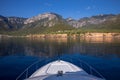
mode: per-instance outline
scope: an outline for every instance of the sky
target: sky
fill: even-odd
[[[120,12],[120,0],[1,0],[0,3],[0,15],[7,16],[13,16],[29,18],[29,17],[36,16],[36,15],[48,12],[52,12],[62,15],[64,19],[65,18],[72,17],[72,18],[77,19],[84,17],[89,17],[94,15],[107,14],[119,14]]]

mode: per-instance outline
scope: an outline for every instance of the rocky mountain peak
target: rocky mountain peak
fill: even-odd
[[[13,24],[24,24],[24,21],[28,18],[16,17],[7,17],[8,21]]]
[[[73,21],[75,20],[71,17],[70,17],[65,20],[67,21]]]
[[[8,19],[7,18],[1,15],[0,16],[0,21],[4,21]]]
[[[21,28],[24,24],[24,20],[25,22],[26,18],[16,17],[5,17],[0,15],[0,28],[3,29],[16,29]]]
[[[5,17],[1,15],[0,16],[0,29],[18,29],[29,28],[38,27],[36,28],[41,27],[39,28],[44,27],[44,28],[49,27],[54,27],[55,25],[66,24],[71,26],[75,28],[88,27],[96,27],[94,28],[98,27],[99,24],[100,26],[100,27],[104,25],[106,26],[107,25],[112,24],[112,25],[116,24],[117,25],[119,25],[120,21],[119,23],[120,19],[120,14],[115,15],[113,14],[102,14],[89,17],[85,17],[78,20],[74,19],[70,17],[66,19],[62,18],[63,17],[55,13],[47,12],[48,13],[39,14],[39,15],[26,19],[28,18],[14,17]],[[113,23],[114,21],[114,24],[113,24]]]
[[[40,14],[31,18],[27,19],[24,23],[25,24],[27,24],[35,22],[41,20],[46,20],[50,21],[51,20],[55,20],[53,19],[58,20],[60,17],[62,20],[62,16],[59,15],[55,13],[47,12],[49,13],[46,13]]]

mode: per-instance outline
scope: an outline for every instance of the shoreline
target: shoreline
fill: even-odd
[[[24,37],[33,38],[120,38],[120,33],[83,33],[79,34],[38,34],[28,35]]]
[[[21,36],[16,36],[4,35],[0,35],[0,40],[5,39],[18,38],[22,38],[20,39],[24,38],[28,40],[35,40],[44,41],[49,40],[47,41],[52,41],[57,42],[55,41],[60,42],[67,42],[68,40],[77,41],[77,40],[84,41],[90,43],[105,43],[103,42],[109,43],[116,42],[116,43],[120,41],[120,33],[83,33],[81,34],[35,34],[33,35],[29,34],[31,35]]]
[[[18,38],[16,37],[27,38],[120,38],[120,33],[82,33],[80,34],[31,34],[23,36],[18,36],[10,35],[6,35],[0,34],[0,38],[9,37],[7,38],[12,37],[14,38],[15,37]]]

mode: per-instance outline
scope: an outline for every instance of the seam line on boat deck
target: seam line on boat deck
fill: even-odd
[[[45,73],[48,74],[47,72],[50,67],[52,63],[51,63],[46,70]]]

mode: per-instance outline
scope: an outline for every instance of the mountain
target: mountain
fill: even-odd
[[[76,28],[80,28],[83,27],[83,28],[87,27],[92,28],[92,26],[95,27],[93,26],[98,26],[94,28],[99,28],[99,27],[104,25],[105,27],[106,23],[106,22],[110,24],[112,23],[110,22],[117,22],[118,19],[120,19],[119,15],[107,14],[108,15],[104,14],[103,14],[101,15],[97,15],[95,16],[82,18],[78,20],[70,19],[71,18],[66,19],[68,23],[69,24],[74,27]],[[108,26],[107,26],[108,28],[110,27]]]
[[[39,14],[39,15],[29,18],[13,17],[8,17],[0,16],[0,30],[5,30],[3,31],[10,30],[18,30],[16,31],[29,34],[32,33],[41,33],[58,32],[68,30],[72,30],[76,28],[77,29],[106,29],[106,30],[111,29],[120,29],[120,14],[115,15],[113,14],[103,14],[89,17],[85,17],[78,20],[74,19],[70,17],[70,18],[65,19],[60,15],[55,13],[51,13],[49,12],[47,13]]]
[[[62,18],[63,17],[55,13],[43,13],[45,14],[40,14],[37,16],[31,17],[33,18],[27,18],[29,19],[25,20],[24,24],[25,24],[24,28],[33,27],[31,28],[36,27],[52,27],[57,24],[66,24],[73,27],[74,28],[97,28],[95,29],[99,28],[97,29],[104,28],[116,28],[116,29],[120,28],[119,26],[120,24],[119,19],[120,19],[119,15],[120,17],[119,13],[118,15],[110,14],[103,14],[90,17],[85,17],[78,20],[76,20],[72,18],[71,17],[66,19]],[[112,25],[114,26],[111,26]]]
[[[33,18],[29,18],[23,22],[25,23],[23,24],[28,25],[25,27],[32,27],[30,26],[34,27],[38,27],[36,26],[42,27],[46,27],[44,26],[48,27],[51,27],[55,25],[55,24],[64,23],[65,22],[63,18],[61,18],[63,17],[55,13],[43,13],[45,14],[40,14],[37,16],[31,17]]]
[[[12,30],[21,28],[24,24],[24,22],[26,19],[27,18],[14,17],[5,17],[0,15],[0,30]]]
[[[24,21],[28,18],[15,17],[7,17],[8,21],[12,27],[13,28],[17,29],[21,28],[24,24]]]
[[[8,23],[8,19],[5,17],[0,15],[0,30],[9,29],[9,27],[10,27]]]
[[[30,33],[34,33],[32,34],[37,33],[47,33],[61,31],[66,30],[70,30],[74,28],[68,24],[65,19],[61,18],[63,17],[55,13],[43,13],[45,14],[40,14],[36,16],[29,18],[28,19],[24,21],[24,25],[21,30],[23,32]]]

